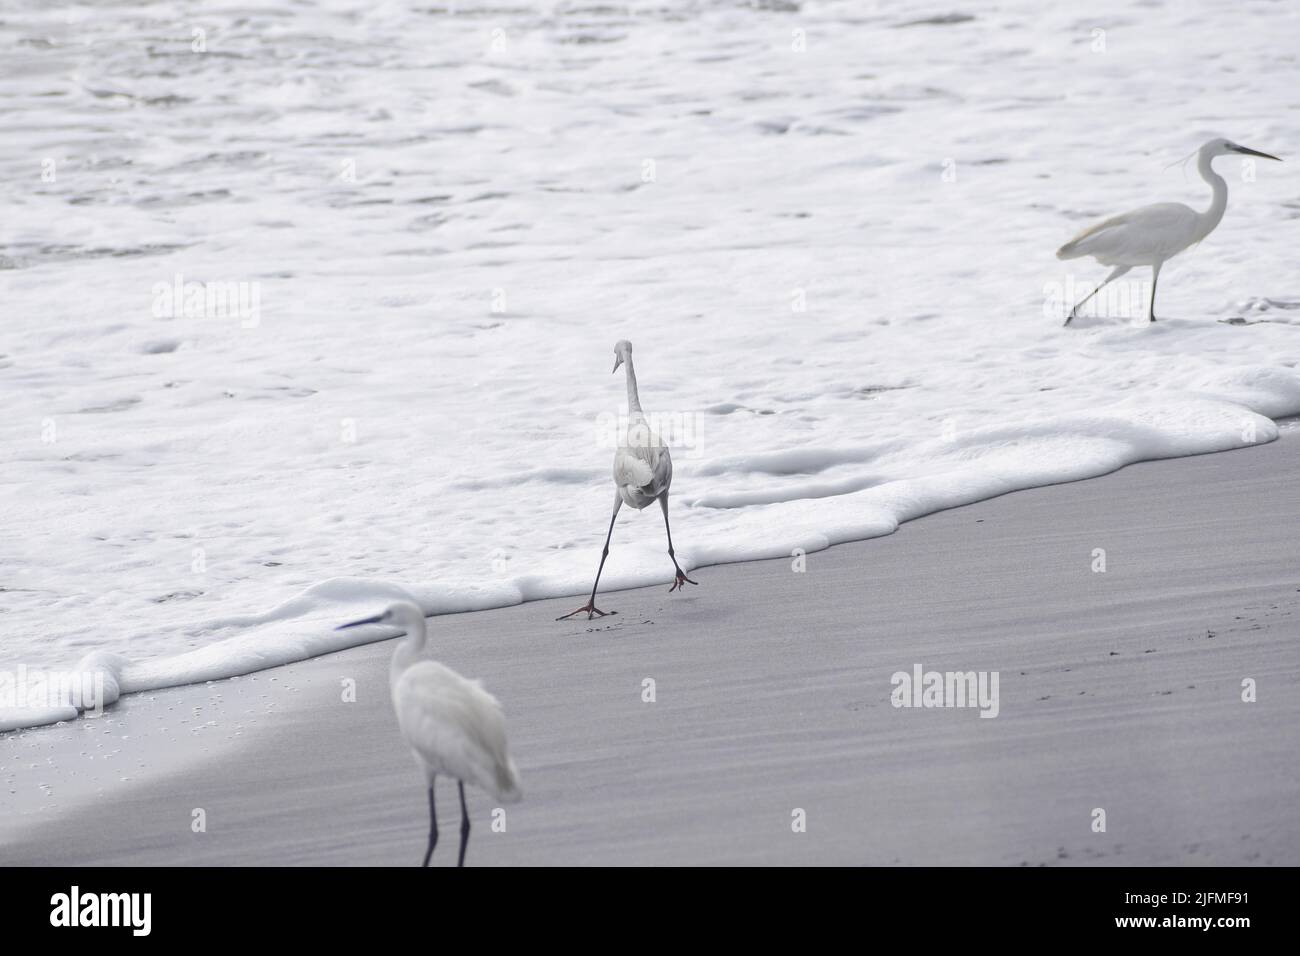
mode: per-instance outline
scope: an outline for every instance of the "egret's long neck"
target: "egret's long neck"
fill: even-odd
[[[1224,214],[1227,198],[1227,185],[1225,180],[1212,169],[1212,156],[1207,152],[1202,152],[1198,160],[1198,170],[1201,176],[1213,188],[1213,197],[1209,208],[1201,214],[1201,232],[1202,238],[1217,227]]]
[[[417,625],[408,628],[406,636],[401,639],[395,652],[390,667],[390,687],[394,685],[404,671],[423,656],[426,638],[426,630],[422,621]]]
[[[636,378],[631,355],[629,353],[625,361],[628,409],[629,413],[642,411],[640,403]]]

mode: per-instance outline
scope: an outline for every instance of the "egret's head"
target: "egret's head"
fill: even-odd
[[[340,630],[370,624],[383,624],[401,628],[409,633],[416,628],[424,628],[424,615],[420,608],[410,602],[402,601],[393,604],[380,614],[359,620],[341,626],[335,629]]]
[[[614,349],[616,360],[612,372],[616,372],[619,367],[631,356],[632,348],[632,344],[627,340],[620,340],[615,344]]]
[[[1223,137],[1217,137],[1204,144],[1201,148],[1201,152],[1212,158],[1219,155],[1238,154],[1255,156],[1277,161],[1281,161],[1278,157],[1246,147],[1240,145]]]

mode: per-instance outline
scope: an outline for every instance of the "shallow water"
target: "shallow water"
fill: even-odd
[[[634,341],[643,401],[674,446],[673,537],[684,566],[776,555],[891,531],[900,520],[1007,490],[1098,474],[1134,460],[1237,447],[1274,437],[1271,418],[1300,412],[1300,267],[1294,255],[1300,200],[1293,164],[1217,162],[1230,185],[1229,211],[1215,234],[1164,270],[1157,326],[1142,322],[1147,277],[1135,269],[1099,318],[1062,330],[1064,309],[1106,273],[1092,262],[1057,262],[1053,250],[1088,221],[1154,200],[1209,201],[1193,168],[1168,167],[1215,133],[1291,159],[1298,156],[1300,8],[1286,2],[1099,4],[1083,14],[1019,0],[985,5],[850,3],[459,4],[413,10],[406,3],[8,5],[0,24],[0,182],[9,224],[0,253],[1,444],[0,667],[71,665],[89,651],[111,651],[123,690],[245,671],[336,647],[329,624],[407,591],[433,612],[487,607],[589,587],[611,504],[611,433],[624,399],[622,376],[610,377],[615,339]],[[659,514],[623,513],[605,575],[609,587],[671,579]],[[230,300],[184,304],[191,283],[233,283]]]

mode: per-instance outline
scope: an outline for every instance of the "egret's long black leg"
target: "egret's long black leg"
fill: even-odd
[[[426,854],[422,863],[422,867],[428,867],[438,839],[438,830],[437,826],[434,788],[431,783],[428,791],[430,818],[430,828]]]
[[[1076,304],[1071,310],[1064,324],[1068,326],[1074,317],[1075,318],[1079,309],[1106,286],[1106,285],[1130,271],[1131,266],[1117,266],[1106,278],[1100,285]]]
[[[464,786],[462,781],[458,781],[459,794],[462,817],[460,833],[461,837],[458,862],[457,867],[463,867],[471,826],[465,800]]]
[[[670,589],[670,593],[679,588],[685,583],[698,584],[683,573],[675,558],[675,552],[672,544],[668,513],[668,493],[666,490],[659,499],[664,516],[668,545],[668,552],[675,568],[676,578],[674,585]]]
[[[1149,310],[1149,322],[1153,323],[1157,320],[1154,314],[1154,304],[1156,296],[1156,289],[1159,275],[1162,263],[1157,263],[1152,266],[1153,274],[1152,286]]]
[[[583,612],[588,612],[588,621],[595,615],[601,616],[618,612],[604,612],[595,607],[594,602],[600,577],[609,552],[609,546],[614,525],[622,503],[622,499],[616,492],[613,510],[605,544],[602,553],[592,591],[588,604],[555,620],[563,620]]]

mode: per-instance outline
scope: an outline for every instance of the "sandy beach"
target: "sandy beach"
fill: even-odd
[[[905,523],[896,534],[808,555],[801,574],[786,560],[719,566],[692,573],[701,584],[680,597],[659,587],[607,594],[600,603],[618,615],[595,622],[553,620],[580,601],[565,599],[433,619],[431,640],[441,661],[484,682],[504,703],[526,799],[506,812],[504,833],[492,831],[492,799],[472,790],[469,865],[812,864],[1300,864],[1300,765],[1300,586],[1295,539],[1300,438],[1290,422],[1277,442],[1250,450],[1139,464],[1095,480],[1020,492]],[[238,679],[128,697],[102,718],[0,736],[1,853],[5,864],[417,864],[427,820],[421,782],[397,735],[387,693],[389,641]],[[982,720],[977,710],[891,707],[891,675],[917,665],[1000,673],[999,715]],[[440,783],[443,842],[434,864],[454,863],[455,789]],[[643,515],[620,526],[624,539],[659,532]],[[1242,681],[1256,681],[1258,701],[1242,702]],[[1092,832],[1095,808],[1106,810],[1106,832]],[[806,813],[806,833],[792,831],[795,810]],[[1094,571],[1095,549],[1105,549],[1106,571]],[[654,680],[654,702],[642,701],[645,679]]]

